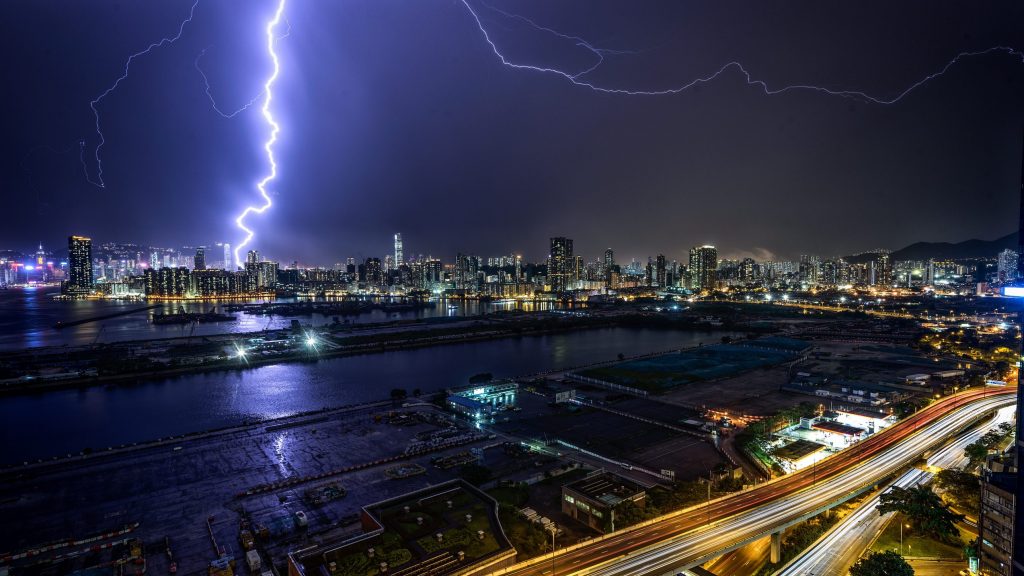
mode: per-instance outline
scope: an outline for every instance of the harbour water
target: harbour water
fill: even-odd
[[[419,389],[423,394],[468,384],[469,376],[486,372],[498,377],[517,376],[615,359],[618,354],[630,355],[717,342],[728,333],[655,330],[627,328],[606,328],[538,336],[520,337],[331,359],[308,363],[287,363],[237,371],[211,372],[140,381],[134,384],[61,390],[0,398],[0,466],[77,453],[84,449],[103,450],[107,447],[228,426],[248,420],[278,417],[316,409],[389,398],[391,388]],[[49,324],[60,319],[45,303],[35,310],[34,324]],[[149,329],[125,324],[121,334],[136,334]],[[12,341],[6,322],[3,338]],[[442,313],[437,308],[414,313]],[[83,313],[95,314],[95,307]]]
[[[167,302],[157,309],[119,316],[60,329],[53,328],[58,321],[70,322],[143,308],[149,303],[134,301],[98,300],[61,301],[53,299],[59,290],[55,287],[0,289],[0,350],[13,350],[45,346],[75,346],[118,341],[247,332],[287,327],[294,317],[247,314],[242,312],[226,312],[226,306],[243,303],[239,301],[205,302]],[[525,302],[488,302],[436,299],[423,308],[391,312],[376,309],[345,317],[346,322],[365,323],[444,316],[470,316],[488,312],[517,308],[544,309],[552,304]],[[203,323],[194,325],[182,324],[159,325],[151,323],[153,313],[176,313],[181,308],[188,312],[206,312],[213,308],[235,317],[234,321]],[[334,318],[318,314],[298,317],[303,324],[319,325],[332,322]],[[280,300],[276,302],[295,302],[294,298]]]

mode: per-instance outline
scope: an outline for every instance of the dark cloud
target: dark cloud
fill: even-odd
[[[767,97],[732,71],[692,91],[669,96],[615,96],[573,86],[561,77],[505,68],[495,58],[468,12],[459,1],[344,0],[336,2],[289,1],[290,34],[280,45],[284,66],[273,107],[282,124],[274,209],[252,220],[261,250],[282,260],[329,264],[347,256],[381,255],[390,249],[391,233],[402,231],[407,254],[508,253],[542,257],[548,235],[574,236],[577,251],[591,258],[610,245],[624,258],[659,253],[681,259],[692,244],[714,242],[727,254],[839,254],[918,241],[1000,236],[1014,227],[1024,118],[1024,68],[1019,57],[992,55],[967,59],[895,105],[884,106],[802,91]],[[126,55],[173,31],[192,3],[19,1],[0,7],[5,54],[16,54],[0,72],[6,121],[0,179],[7,217],[0,231],[2,246],[27,247],[39,238],[53,244],[72,231],[103,240],[131,240],[167,245],[240,239],[231,222],[246,201],[255,201],[265,127],[255,110],[227,121],[212,111],[192,62],[202,50],[212,92],[226,109],[240,105],[257,93],[268,69],[262,27],[274,4],[202,1],[180,41],[136,61],[129,79],[100,106],[105,134],[103,190],[85,183],[75,144],[81,139],[96,145],[88,103],[120,74]],[[636,52],[611,56],[587,78],[604,86],[655,89],[681,85],[734,59],[772,86],[809,83],[890,97],[945,64],[955,53],[1001,45],[1024,47],[1024,7],[1020,3],[874,2],[838,6],[805,1],[779,5],[727,2],[523,2],[495,5],[602,46]],[[504,51],[519,61],[581,69],[592,55],[476,5]]]

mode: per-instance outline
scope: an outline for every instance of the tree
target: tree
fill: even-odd
[[[959,537],[959,531],[955,525],[965,517],[951,511],[938,495],[926,486],[919,485],[909,488],[894,487],[880,496],[880,503],[875,507],[880,513],[899,512],[907,516],[917,530],[921,533],[939,540],[949,542]]]
[[[946,469],[940,471],[936,476],[936,485],[947,492],[961,510],[970,510],[976,512],[980,509],[980,482],[977,476],[969,472],[953,469]]]
[[[390,391],[390,396],[393,401],[398,401],[403,400],[407,398],[407,390],[400,388],[395,388]]]
[[[893,551],[873,552],[856,562],[849,571],[850,576],[912,576],[916,573],[908,562],[900,555]]]
[[[1010,435],[1013,430],[1012,424],[1004,422],[994,429],[987,432],[977,441],[965,447],[965,454],[969,459],[968,469],[973,469],[983,462],[991,449],[995,448]]]

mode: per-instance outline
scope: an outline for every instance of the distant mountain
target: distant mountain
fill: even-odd
[[[954,260],[984,258],[993,258],[1001,251],[1008,248],[1016,250],[1018,246],[1018,234],[1015,232],[993,240],[986,240],[972,239],[957,243],[941,242],[918,242],[891,253],[891,261],[924,261],[933,258],[939,260]],[[875,253],[868,252],[846,257],[847,262],[866,262],[875,259]]]

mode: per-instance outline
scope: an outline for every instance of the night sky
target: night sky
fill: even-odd
[[[285,11],[291,33],[278,44],[283,69],[274,90],[273,113],[282,126],[273,209],[249,221],[257,231],[255,247],[280,261],[325,264],[388,253],[393,232],[403,232],[407,253],[451,258],[459,251],[486,256],[518,252],[533,260],[545,256],[548,235],[567,235],[588,260],[612,246],[621,260],[661,253],[680,260],[693,244],[715,243],[724,256],[793,257],[802,252],[839,255],[919,241],[993,238],[1012,231],[1016,220],[1024,110],[1024,62],[1004,53],[967,58],[892,106],[801,90],[768,97],[734,70],[685,93],[660,97],[599,94],[556,75],[513,69],[500,63],[460,0],[290,0]],[[229,120],[213,111],[193,61],[206,48],[201,64],[220,107],[231,110],[258,95],[270,68],[263,27],[277,3],[201,0],[180,39],[134,61],[128,78],[98,106],[107,143],[102,150],[105,189],[86,182],[77,142],[85,140],[88,175],[95,179],[95,134],[89,102],[118,79],[128,55],[177,30],[193,1],[7,0],[0,7],[5,64],[0,70],[4,116],[0,180],[3,202],[0,248],[28,249],[37,241],[59,246],[71,232],[102,240],[176,246],[242,239],[232,220],[246,204],[258,202],[255,183],[266,170],[261,148],[268,130],[256,106]],[[783,3],[494,0],[493,6],[624,54],[611,54],[586,80],[610,88],[653,90],[677,87],[735,60],[771,87],[812,84],[890,98],[944,65],[958,53],[1000,46],[1024,48],[1024,2],[789,2]],[[470,0],[502,52],[515,62],[579,72],[595,62],[592,52]]]

